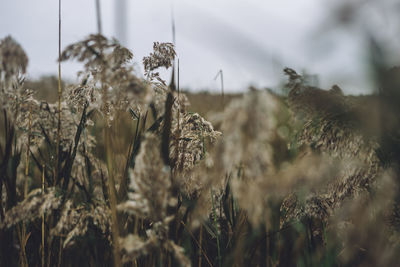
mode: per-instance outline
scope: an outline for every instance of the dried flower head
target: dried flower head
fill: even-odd
[[[172,66],[173,60],[175,59],[176,53],[174,49],[174,45],[171,43],[164,43],[154,42],[153,47],[153,52],[148,56],[143,58],[143,63],[145,72],[144,73],[148,80],[152,81],[156,80],[164,85],[165,85],[165,81],[161,79],[158,72],[153,71],[159,68],[163,67],[167,69]]]
[[[130,171],[130,185],[131,193],[129,193],[129,200],[119,206],[120,209],[140,217],[143,218],[147,218],[155,222],[161,221],[167,217],[167,207],[171,200],[170,192],[171,182],[169,168],[165,166],[160,153],[161,144],[158,136],[151,134],[147,134],[145,140],[142,144],[135,163],[135,167],[133,171]]]
[[[134,70],[131,62],[133,55],[127,48],[123,47],[115,40],[109,40],[101,35],[91,35],[87,38],[67,47],[61,55],[61,60],[75,59],[84,63],[85,71],[78,73],[82,78],[81,85],[69,91],[69,99],[81,104],[86,100],[90,100],[89,103],[95,102],[94,108],[98,109],[105,117],[108,125],[110,126],[116,111],[121,110],[125,111],[130,108],[135,110],[140,109],[139,106],[145,104],[148,89],[144,82],[134,75]]]
[[[178,123],[177,118],[173,122],[172,136],[175,138],[171,141],[170,150],[170,157],[174,163],[174,167],[173,172],[179,179],[181,190],[183,192],[188,196],[192,196],[199,193],[205,181],[196,175],[193,174],[194,168],[198,165],[200,161],[206,159],[207,144],[212,144],[221,136],[220,132],[214,130],[213,125],[196,113],[182,113]]]
[[[105,37],[99,34],[95,35],[91,34],[88,38],[74,44],[68,46],[63,52],[61,56],[60,60],[64,61],[70,59],[76,59],[80,62],[85,62],[85,68],[88,70],[102,70],[105,66],[109,65],[112,67],[117,68],[122,66],[127,63],[133,58],[133,54],[129,50],[125,48],[120,46],[116,40],[109,40]]]
[[[4,82],[10,81],[11,77],[17,77],[21,74],[25,74],[28,63],[28,58],[25,52],[22,48],[10,35],[0,41],[0,80]]]
[[[7,212],[4,219],[0,225],[0,228],[8,228],[20,222],[27,222],[32,221],[38,218],[43,214],[50,215],[53,211],[58,209],[61,203],[61,197],[56,188],[52,187],[48,188],[46,193],[42,195],[41,189],[37,189],[32,191],[23,201],[19,203]]]
[[[129,200],[117,206],[119,210],[151,221],[150,227],[146,231],[146,240],[136,235],[130,235],[120,239],[121,248],[123,253],[123,259],[125,262],[132,261],[138,257],[152,253],[157,249],[164,249],[172,253],[177,261],[186,266],[190,266],[189,261],[183,253],[183,248],[182,248],[169,239],[169,225],[175,216],[168,212],[168,209],[176,207],[177,203],[176,197],[172,192],[171,170],[165,164],[161,155],[161,140],[156,134],[147,134],[144,141],[141,145],[140,151],[137,157],[134,170],[130,172],[130,188],[131,192],[127,195]]]
[[[64,248],[75,245],[75,239],[79,237],[83,237],[89,233],[94,228],[96,228],[104,235],[105,239],[111,240],[110,232],[111,216],[110,209],[103,203],[97,203],[93,207],[92,205],[88,206],[81,205],[77,207],[73,207],[73,202],[69,199],[64,205],[61,216],[56,225],[50,232],[54,236],[66,235],[63,245]]]
[[[88,85],[80,85],[76,86],[72,86],[67,89],[67,101],[70,106],[79,110],[83,110],[84,106],[88,106],[90,105],[95,108],[99,108],[100,104],[99,104],[101,97],[99,91],[94,86]]]

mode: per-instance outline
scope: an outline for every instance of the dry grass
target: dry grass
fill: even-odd
[[[390,92],[395,83],[386,83],[386,94],[367,97],[345,97],[337,86],[328,91],[309,86],[303,76],[290,69],[285,70],[290,79],[286,87],[289,96],[280,96],[265,90],[254,90],[236,95],[224,94],[224,108],[221,104],[221,96],[204,93],[193,94],[177,92],[173,81],[168,85],[157,73],[158,68],[171,68],[176,55],[171,43],[155,43],[153,52],[143,60],[146,74],[144,80],[136,76],[132,64],[132,53],[117,42],[98,34],[68,46],[61,55],[61,60],[79,60],[85,67],[78,74],[79,84],[64,84],[58,109],[56,80],[48,77],[40,81],[23,82],[28,58],[19,44],[9,36],[0,42],[1,123],[0,142],[0,266],[77,266],[192,266],[396,266],[399,249],[399,141],[397,107]],[[365,102],[373,106],[375,122],[371,122]]]

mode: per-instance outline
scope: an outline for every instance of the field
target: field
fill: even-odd
[[[60,62],[74,60],[83,63],[83,69],[77,71],[80,82],[76,84],[51,76],[36,80],[25,80],[28,57],[22,47],[10,35],[0,40],[0,266],[399,266],[400,195],[399,185],[400,134],[399,130],[400,70],[377,62],[371,62],[379,92],[366,96],[346,96],[337,84],[326,90],[311,86],[308,77],[289,68],[283,69],[288,81],[279,92],[266,89],[251,88],[239,94],[194,93],[182,91],[175,75],[167,82],[157,73],[162,67],[177,73],[174,44],[154,42],[153,53],[143,59],[145,78],[138,77],[133,68],[131,51],[100,34],[94,34],[65,48],[58,58]]]

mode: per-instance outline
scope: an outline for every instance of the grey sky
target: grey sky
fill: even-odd
[[[325,22],[331,11],[329,1],[311,0],[282,0],[278,1],[246,0],[204,0],[200,1],[182,0],[127,0],[128,35],[127,46],[133,51],[138,73],[142,73],[141,58],[151,52],[153,41],[172,41],[171,26],[171,15],[172,5],[175,14],[177,51],[180,61],[180,81],[182,86],[196,90],[203,89],[218,90],[219,83],[213,80],[219,69],[223,69],[226,90],[233,91],[243,90],[250,84],[263,87],[276,85],[283,78],[281,69],[286,66],[300,70],[305,69],[311,73],[319,74],[322,87],[329,87],[334,83],[340,84],[346,92],[357,93],[366,92],[365,77],[361,39],[354,35],[334,29],[327,36],[321,27]],[[56,65],[58,37],[58,0],[0,0],[0,38],[10,34],[24,47],[30,59],[28,72],[31,77],[38,77],[45,74],[56,73],[57,69]],[[95,0],[64,0],[62,4],[62,47],[75,42],[96,31]],[[103,32],[107,37],[115,36],[114,0],[101,0]],[[62,67],[63,77],[73,79],[80,66],[74,63],[64,63]]]

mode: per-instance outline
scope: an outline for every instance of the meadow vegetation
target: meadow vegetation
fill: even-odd
[[[136,76],[132,63],[133,53],[115,41],[97,34],[66,47],[60,56],[59,61],[75,60],[82,63],[83,69],[77,72],[79,84],[62,83],[61,101],[57,103],[58,78],[46,78],[41,81],[24,81],[28,57],[21,46],[9,35],[0,41],[0,99],[1,117],[0,138],[0,266],[397,266],[400,251],[399,168],[400,137],[398,129],[399,69],[375,65],[380,92],[372,96],[345,96],[337,85],[327,90],[309,86],[306,77],[289,68],[284,69],[289,80],[280,93],[253,88],[242,94],[221,96],[209,94],[183,94],[174,78],[167,82],[160,77],[158,68],[175,68],[175,51],[172,43],[154,43],[153,52],[143,59],[145,78]]]

